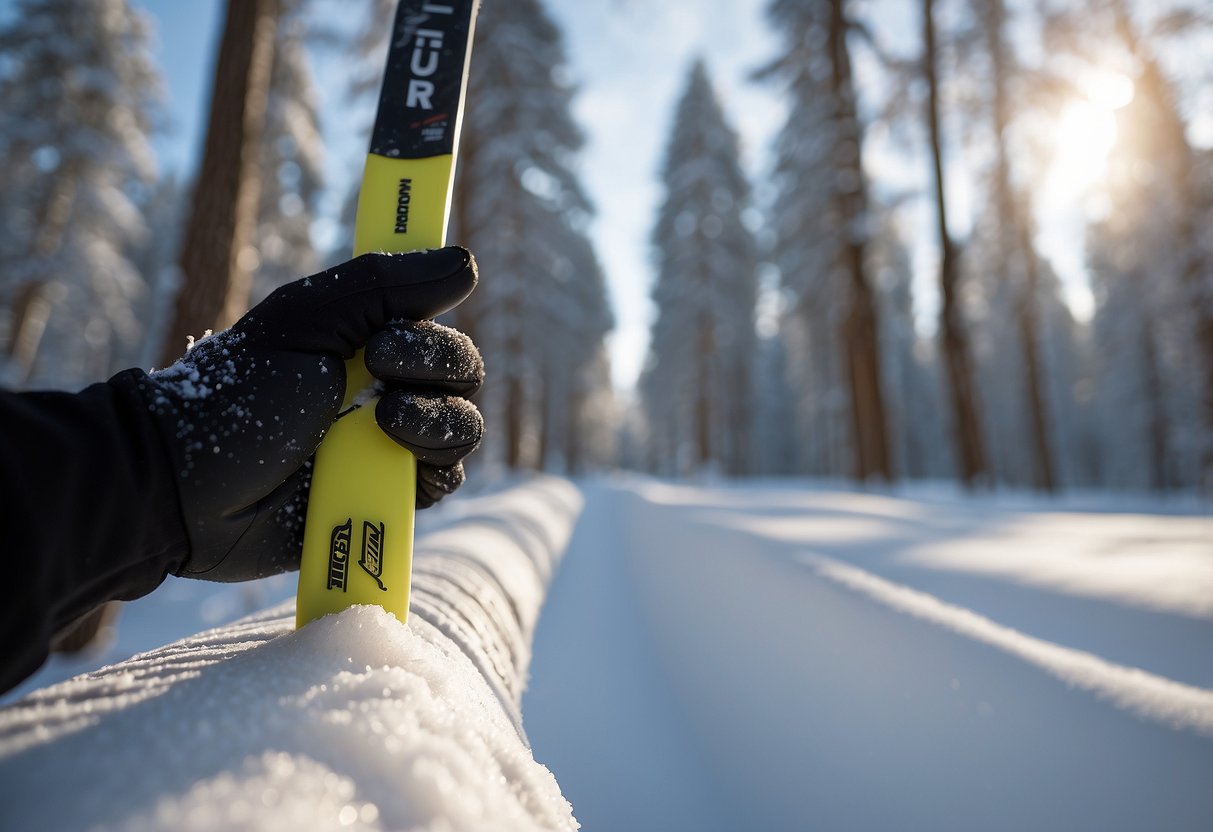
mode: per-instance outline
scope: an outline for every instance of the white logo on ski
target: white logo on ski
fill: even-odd
[[[406,108],[433,110],[431,98],[435,91],[434,82],[425,79],[433,75],[438,68],[444,36],[441,30],[426,28],[416,30],[414,37],[414,45],[410,63],[410,70],[415,77],[409,80],[406,98]],[[452,6],[428,3],[422,6],[422,13],[426,15],[435,14],[453,15],[454,11]]]

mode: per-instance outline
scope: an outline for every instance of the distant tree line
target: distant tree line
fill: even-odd
[[[875,21],[859,19],[845,0],[773,0],[767,10],[784,48],[756,77],[778,86],[788,98],[788,120],[777,139],[762,244],[756,247],[720,190],[696,190],[696,178],[728,185],[729,196],[745,199],[746,183],[737,179],[738,147],[700,61],[692,65],[671,132],[663,175],[667,195],[654,229],[656,325],[642,382],[644,467],[663,473],[794,474],[875,481],[903,478],[956,478],[971,488],[1005,485],[1052,492],[1062,488],[1213,489],[1213,252],[1204,236],[1213,208],[1213,155],[1190,144],[1182,84],[1168,76],[1160,55],[1172,45],[1208,43],[1209,15],[1181,8],[1156,16],[1123,0],[1046,3],[1040,12],[1015,11],[1004,0],[920,1],[918,50],[898,57],[882,46]],[[1027,142],[1023,122],[1054,117],[1064,102],[1080,95],[1069,72],[1111,64],[1133,77],[1133,102],[1117,113],[1118,135],[1100,191],[1106,210],[1089,229],[1085,254],[1096,300],[1092,318],[1079,322],[1063,299],[1061,283],[1038,249],[1032,191],[1042,178],[1041,149]],[[863,161],[867,132],[876,124],[908,137],[930,178],[923,196],[933,203],[939,310],[931,326],[916,323],[910,248],[902,219],[908,200],[882,197]],[[753,276],[764,260],[778,268],[779,328],[730,369],[718,332],[754,321]],[[964,151],[984,161],[969,173],[978,194],[971,233],[958,239],[948,183]],[[887,76],[885,101],[855,84],[855,55],[862,50]],[[1032,32],[1047,47],[1039,65],[1028,65],[1013,46],[1012,27]],[[740,402],[750,410],[734,420],[717,415]]]

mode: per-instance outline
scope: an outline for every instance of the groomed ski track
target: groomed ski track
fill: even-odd
[[[1197,609],[1213,563],[1213,523],[1207,518],[1025,510],[961,497],[918,499],[780,487],[692,488],[632,479],[585,486],[586,507],[540,620],[524,714],[536,757],[554,771],[585,829],[908,830],[1213,829],[1213,619]],[[1156,569],[1135,572],[1136,597],[1103,573],[1082,584],[1051,577],[1049,548],[1080,544],[1097,551],[1089,570],[1114,573],[1143,553],[1156,555]],[[1024,566],[990,574],[1010,546]],[[967,555],[942,568],[938,556],[967,546]],[[1068,541],[1056,531],[1065,522],[1088,532]],[[1167,595],[1184,577],[1192,592]]]

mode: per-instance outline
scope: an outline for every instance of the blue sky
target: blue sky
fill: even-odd
[[[223,5],[219,0],[137,0],[133,5],[146,11],[152,18],[155,28],[155,54],[164,75],[167,111],[170,119],[167,131],[156,136],[155,145],[160,163],[165,170],[174,170],[188,177],[192,171],[201,148],[204,124],[209,104],[211,81],[210,68],[216,50]]]

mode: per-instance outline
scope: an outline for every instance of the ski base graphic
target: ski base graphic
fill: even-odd
[[[320,470],[338,467],[352,475],[344,477],[316,477],[312,483],[306,522],[307,528],[324,532],[306,535],[297,598],[297,627],[324,615],[339,612],[354,604],[374,604],[384,608],[403,622],[407,619],[413,547],[416,465],[414,456],[383,433],[375,423],[373,401],[344,415],[335,423],[318,450],[315,465]]]

